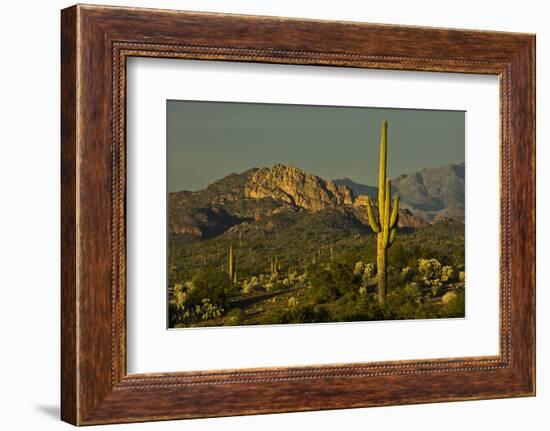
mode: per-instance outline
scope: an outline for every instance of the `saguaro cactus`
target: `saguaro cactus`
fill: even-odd
[[[232,245],[231,244],[229,249],[228,266],[228,274],[230,278],[233,283],[236,281],[236,275],[235,264]]]
[[[390,207],[390,198],[391,184],[390,179],[386,178],[387,140],[387,120],[383,120],[382,125],[380,147],[379,182],[378,199],[378,217],[377,219],[373,209],[371,200],[367,196],[367,210],[370,226],[377,235],[377,285],[378,301],[383,305],[386,297],[386,271],[387,251],[394,241],[395,237],[398,218],[399,197],[396,193],[393,198],[393,205]]]
[[[272,279],[275,279],[279,277],[280,264],[277,257],[272,257],[270,260],[270,275]]]

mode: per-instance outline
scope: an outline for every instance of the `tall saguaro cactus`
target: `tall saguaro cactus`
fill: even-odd
[[[390,200],[391,184],[390,179],[386,178],[387,140],[387,131],[388,123],[385,119],[382,124],[380,147],[379,182],[378,199],[378,219],[374,213],[371,200],[367,196],[367,210],[370,226],[377,235],[377,283],[378,301],[383,305],[386,297],[386,271],[387,251],[394,241],[396,232],[398,217],[399,197],[396,193],[393,198],[393,205],[390,207]]]

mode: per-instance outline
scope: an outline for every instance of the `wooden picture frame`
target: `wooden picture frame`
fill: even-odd
[[[62,116],[62,236],[61,417],[65,422],[81,425],[360,407],[525,396],[535,395],[535,35],[233,15],[77,5],[62,11],[61,43],[62,53]],[[501,216],[500,221],[500,354],[495,356],[300,367],[127,375],[126,370],[125,329],[125,64],[130,56],[334,66],[342,67],[491,74],[500,76]]]

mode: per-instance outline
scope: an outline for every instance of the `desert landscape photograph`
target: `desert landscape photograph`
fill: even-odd
[[[465,112],[457,111],[168,100],[167,105],[167,224],[168,258],[167,271],[168,327],[180,328],[451,318],[465,318]]]

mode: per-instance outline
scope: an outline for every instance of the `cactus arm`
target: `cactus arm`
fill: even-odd
[[[380,226],[374,214],[373,208],[372,207],[372,203],[370,197],[367,196],[367,212],[369,223],[372,229],[375,233],[379,233],[380,231]]]
[[[390,221],[390,228],[393,228],[397,226],[398,218],[399,198],[399,197],[396,193],[393,198],[393,206]]]
[[[396,229],[395,227],[391,229],[389,239],[388,247],[392,245],[395,239],[396,235]]]
[[[387,179],[385,189],[385,197],[384,201],[385,203],[383,225],[383,231],[384,235],[383,237],[384,245],[388,246],[387,245],[389,241],[390,227],[390,181],[391,180]]]

